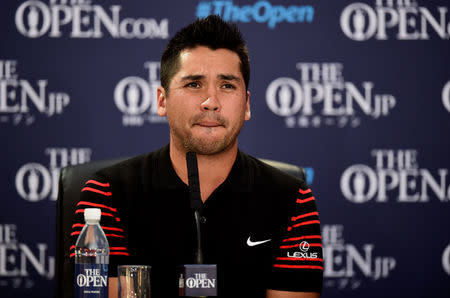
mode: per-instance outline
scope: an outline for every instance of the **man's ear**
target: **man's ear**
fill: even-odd
[[[161,86],[160,85],[157,89],[157,113],[158,115],[163,117],[167,115],[166,108],[166,93],[165,89]]]
[[[250,120],[251,116],[250,99],[250,93],[251,92],[247,91],[246,103],[245,116],[245,121]]]

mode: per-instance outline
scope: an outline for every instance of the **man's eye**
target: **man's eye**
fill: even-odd
[[[232,84],[226,83],[228,84],[223,84],[222,88],[227,89],[236,89],[234,85]]]
[[[199,88],[200,86],[201,85],[197,82],[191,82],[187,84],[186,83],[186,87],[195,88]]]

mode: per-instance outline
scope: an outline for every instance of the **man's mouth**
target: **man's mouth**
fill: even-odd
[[[205,127],[217,127],[222,126],[222,124],[218,122],[214,121],[199,121],[201,122],[197,122],[194,124],[200,126]]]

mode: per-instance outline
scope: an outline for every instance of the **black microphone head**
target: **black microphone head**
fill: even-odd
[[[198,176],[198,168],[197,157],[195,152],[190,151],[186,153],[186,158],[187,168],[189,183],[190,185],[190,179],[193,178],[195,179],[196,177],[195,176],[199,177]]]
[[[196,162],[196,153],[191,151],[190,151],[186,153],[186,160],[191,159],[189,160],[193,161],[195,160]]]
[[[198,166],[197,160],[196,153],[190,151],[186,153],[186,157],[188,177],[189,189],[191,201],[191,208],[195,210],[200,210],[203,204],[201,198],[199,181]]]

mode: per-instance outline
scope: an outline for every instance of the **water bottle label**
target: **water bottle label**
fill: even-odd
[[[88,297],[107,297],[108,289],[108,264],[93,264],[88,263],[84,264],[75,264],[75,298]]]

